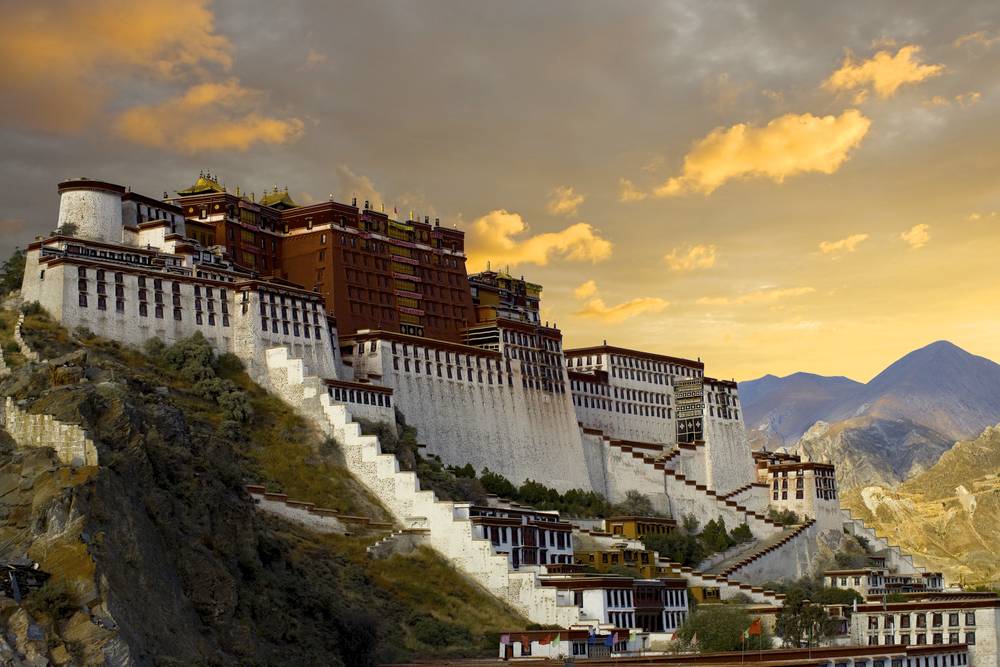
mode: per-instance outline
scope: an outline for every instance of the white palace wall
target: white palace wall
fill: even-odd
[[[232,352],[243,361],[252,377],[259,380],[265,372],[265,350],[278,345],[287,346],[293,355],[304,360],[310,371],[325,377],[337,377],[330,332],[322,306],[315,312],[304,307],[298,312],[309,320],[310,338],[304,335],[305,322],[289,325],[287,333],[281,325],[277,331],[263,329],[260,296],[258,289],[238,290],[237,284],[196,278],[186,275],[156,271],[128,264],[96,264],[67,257],[53,264],[39,263],[40,253],[58,250],[30,249],[27,254],[22,296],[25,302],[37,301],[66,328],[85,327],[98,335],[130,345],[140,346],[153,337],[170,344],[200,332],[219,353]],[[140,313],[139,290],[146,290],[146,315]],[[290,304],[293,299],[302,305],[305,300],[286,295]],[[98,270],[103,270],[103,281],[98,281]],[[180,319],[175,319],[175,308],[180,310]],[[119,311],[118,300],[125,302]],[[158,292],[161,303],[155,302]],[[103,295],[104,307],[99,306]]]
[[[561,490],[591,487],[579,431],[569,395],[522,387],[519,360],[510,360],[511,372],[507,372],[502,359],[496,353],[469,347],[460,352],[449,349],[449,363],[442,348],[440,363],[435,359],[434,341],[407,344],[381,339],[365,342],[363,351],[356,347],[353,361],[356,378],[365,377],[393,390],[393,402],[409,424],[417,428],[419,441],[448,465],[470,464],[479,471],[486,466],[518,484],[530,478]],[[442,367],[442,377],[438,376],[438,364]],[[428,364],[425,349],[432,358]]]
[[[705,416],[704,423],[706,485],[721,494],[725,494],[757,481],[755,464],[753,460],[743,423],[741,419],[726,419]]]

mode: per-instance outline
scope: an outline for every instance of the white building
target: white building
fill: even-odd
[[[995,667],[999,664],[997,639],[1000,628],[1000,599],[994,595],[932,595],[904,602],[874,603],[859,605],[851,620],[851,638],[855,644],[874,646],[881,645],[934,646],[967,645],[971,666],[976,667]]]
[[[255,378],[263,374],[265,349],[285,345],[293,355],[304,359],[310,372],[335,378],[333,328],[319,295],[284,283],[260,280],[252,273],[233,266],[225,256],[201,247],[183,236],[183,220],[177,207],[128,192],[121,186],[93,180],[76,180],[60,183],[60,229],[73,235],[58,234],[28,245],[22,295],[25,302],[37,301],[66,328],[84,327],[106,338],[137,346],[154,337],[170,344],[199,332],[221,353],[230,352],[241,358]]]

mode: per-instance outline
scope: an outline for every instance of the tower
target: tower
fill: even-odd
[[[110,243],[121,243],[123,226],[122,197],[126,191],[124,187],[110,183],[83,178],[60,182],[58,188],[60,199],[58,226],[62,228],[69,226],[75,228],[74,235],[80,238]]]

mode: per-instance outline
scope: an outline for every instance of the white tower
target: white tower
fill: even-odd
[[[86,239],[111,243],[121,243],[123,230],[122,199],[125,187],[105,182],[82,178],[62,182],[58,186],[60,201],[58,222],[59,228],[70,224],[76,229],[74,236]]]

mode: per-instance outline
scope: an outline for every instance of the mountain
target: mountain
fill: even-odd
[[[799,372],[783,378],[767,375],[756,380],[740,383],[739,390],[747,425],[751,428],[751,441],[766,443],[771,448],[794,444],[803,433],[824,416],[865,385],[844,377],[827,377],[809,373]]]
[[[892,488],[872,486],[854,490],[841,501],[880,534],[915,555],[923,565],[944,572],[949,579],[978,583],[991,583],[1000,579],[1000,473],[1000,426],[986,428],[976,439],[958,442],[926,471]]]
[[[901,357],[865,385],[846,378],[799,373],[780,378],[770,375],[740,384],[745,419],[754,445],[772,447],[796,445],[813,459],[836,461],[841,488],[847,489],[858,485],[898,483],[929,468],[957,440],[973,437],[989,426],[1000,422],[1000,364],[967,352],[947,341],[938,341]]]
[[[954,440],[973,437],[987,427],[1000,422],[1000,365],[988,359],[971,354],[948,341],[938,341],[908,354],[889,366],[864,386],[863,390],[842,403],[828,415],[828,422],[863,414],[889,419],[908,419],[934,430]]]

